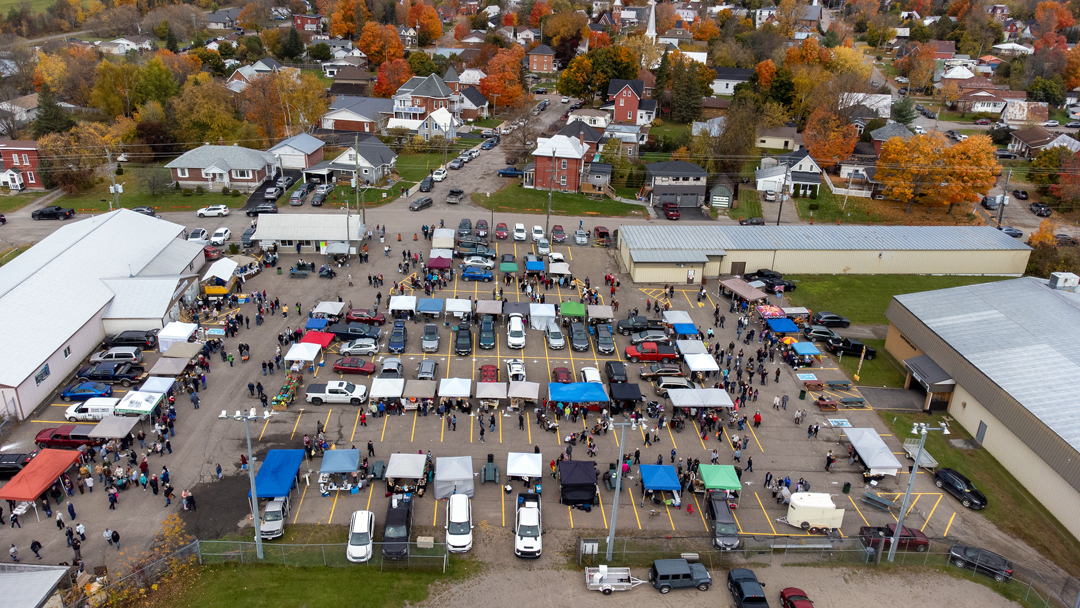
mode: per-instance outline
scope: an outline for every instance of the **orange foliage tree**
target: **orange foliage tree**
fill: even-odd
[[[656,25],[657,33],[663,33],[676,26],[677,17],[672,3],[657,3],[655,8],[656,18]]]
[[[796,65],[819,65],[824,66],[828,65],[831,60],[831,53],[829,49],[819,46],[817,39],[813,37],[807,37],[799,47],[792,47],[787,50],[785,60],[785,67],[791,68]]]
[[[534,5],[529,17],[529,27],[538,28],[543,17],[552,14],[552,10],[548,3],[542,0],[538,0]]]
[[[404,54],[404,48],[398,36],[397,31],[394,26],[390,25],[381,26],[374,22],[370,21],[364,24],[357,46],[366,54],[370,63],[374,65],[380,65],[385,62],[403,58]]]
[[[502,49],[487,63],[486,77],[481,80],[480,87],[481,93],[489,99],[493,99],[497,106],[515,106],[522,101],[524,93],[521,81],[521,64],[525,55],[524,47],[515,44],[510,49]]]
[[[955,0],[950,6],[947,12],[948,15],[955,17],[959,20],[963,20],[964,16],[967,14],[971,7],[970,0]]]
[[[1066,66],[1064,72],[1065,89],[1070,91],[1080,85],[1080,45],[1076,45],[1066,53]]]
[[[416,28],[418,36],[418,42],[420,46],[426,46],[431,42],[438,39],[442,34],[442,24],[437,12],[433,6],[426,4],[415,4],[409,8],[407,20],[407,24]]]
[[[696,18],[691,26],[690,30],[692,33],[694,40],[702,41],[706,41],[719,36],[720,32],[719,27],[714,19],[708,18],[704,19]]]
[[[819,108],[812,113],[807,122],[803,136],[805,143],[810,154],[823,169],[830,167],[845,159],[850,155],[858,141],[858,134],[855,126],[839,116],[823,108]]]
[[[385,62],[380,65],[377,75],[376,84],[374,88],[374,93],[376,97],[389,98],[395,94],[398,88],[412,77],[413,73],[407,61],[398,57],[392,61]]]
[[[355,0],[322,0],[318,5],[323,14],[330,16],[330,27],[329,32],[332,36],[351,37],[360,34],[365,23],[370,20],[370,15],[365,2],[359,2]]]
[[[610,36],[605,32],[601,32],[591,31],[589,37],[590,42],[589,47],[591,49],[601,48],[611,46],[612,42]]]
[[[459,42],[470,33],[470,29],[466,21],[459,21],[454,28],[454,38]]]
[[[506,12],[503,16],[502,21],[502,25],[508,27],[516,27],[518,23],[518,18],[517,13],[510,12]]]
[[[1028,241],[1031,246],[1038,247],[1047,247],[1052,248],[1056,246],[1056,240],[1055,235],[1057,228],[1056,223],[1049,219],[1041,220],[1039,227],[1036,232],[1032,233]]]
[[[771,59],[767,59],[757,64],[755,69],[759,80],[757,81],[759,89],[767,89],[770,87],[777,70],[775,65]]]
[[[1038,3],[1035,10],[1035,19],[1038,26],[1037,30],[1041,33],[1045,33],[1054,32],[1074,26],[1075,21],[1072,15],[1064,4],[1049,0]]]

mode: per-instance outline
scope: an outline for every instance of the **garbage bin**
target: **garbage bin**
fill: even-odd
[[[799,399],[801,400],[805,400],[807,392],[805,389],[801,389],[799,395]]]
[[[282,269],[283,268],[279,267],[277,269],[277,274],[280,275],[282,274]]]
[[[845,482],[844,487],[843,485],[842,491],[845,495],[850,493],[851,486],[851,482]]]

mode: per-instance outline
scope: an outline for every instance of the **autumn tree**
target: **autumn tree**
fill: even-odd
[[[427,76],[434,73],[438,73],[438,69],[429,55],[422,51],[414,51],[410,53],[407,61],[413,74],[417,76]]]
[[[809,117],[803,135],[804,142],[810,154],[823,170],[828,168],[849,157],[858,141],[858,133],[856,127],[847,120],[823,108],[818,108]]]
[[[909,138],[895,137],[885,142],[877,162],[875,179],[884,185],[886,196],[907,202],[907,213],[915,202],[928,207],[947,205],[950,213],[955,204],[973,202],[992,187],[1001,168],[995,157],[995,148],[988,136],[973,136],[950,147],[942,134],[934,132]]]
[[[517,13],[511,12],[504,12],[502,19],[502,25],[505,27],[516,27],[518,24],[518,18]]]
[[[1066,66],[1063,75],[1065,88],[1071,91],[1080,85],[1080,45],[1075,45],[1070,49],[1066,55]]]
[[[589,36],[589,49],[602,48],[611,46],[612,42],[610,36],[605,32],[590,31]]]
[[[943,203],[948,205],[948,213],[952,212],[954,205],[977,202],[982,195],[994,187],[997,177],[1001,172],[1001,166],[996,157],[996,147],[988,135],[973,135],[947,148],[943,153],[942,163],[945,168],[945,175],[939,193]]]
[[[1051,187],[1058,184],[1060,180],[1061,169],[1066,165],[1073,156],[1072,152],[1064,146],[1054,146],[1040,150],[1031,163],[1028,174],[1028,179],[1034,184]]]
[[[902,58],[895,62],[897,68],[909,79],[911,88],[915,90],[923,90],[931,83],[936,67],[936,45],[932,43],[924,43],[911,50]]]
[[[224,85],[215,81],[206,73],[189,79],[178,96],[173,98],[172,103],[176,129],[180,141],[193,142],[213,142],[230,139],[240,124],[234,113],[231,95]]]
[[[246,4],[237,19],[241,26],[246,30],[253,30],[257,33],[267,26],[271,22],[270,3],[263,1],[257,1]]]
[[[406,82],[414,75],[408,62],[401,58],[386,62],[380,65],[377,76],[373,94],[377,97],[388,98],[392,97],[400,86]]]
[[[690,28],[694,40],[701,41],[707,41],[719,37],[720,33],[719,27],[714,19],[710,18],[696,18]]]
[[[486,76],[480,82],[481,93],[486,97],[494,101],[493,107],[504,106],[517,106],[523,99],[524,93],[521,78],[521,65],[525,55],[524,47],[516,44],[508,49],[502,49],[489,61],[485,70]]]
[[[426,46],[439,38],[442,34],[442,23],[436,10],[433,6],[426,4],[418,3],[410,6],[408,13],[407,24],[415,27],[417,31],[418,43],[421,46]]]
[[[757,82],[759,89],[766,90],[770,87],[777,70],[775,65],[771,59],[767,59],[758,63],[755,69],[757,76]]]
[[[38,150],[42,158],[50,167],[49,176],[54,183],[66,192],[73,193],[90,187],[95,171],[106,163],[105,149],[116,150],[122,142],[108,125],[98,122],[84,121],[69,131],[49,134],[38,139]]]
[[[1040,222],[1038,229],[1030,235],[1028,243],[1034,247],[1047,248],[1052,248],[1056,247],[1057,241],[1055,235],[1057,231],[1057,225],[1053,220],[1045,219]]]
[[[323,114],[327,113],[328,103],[324,86],[315,73],[307,72],[287,71],[279,75],[279,81],[280,93],[284,101],[286,115],[286,124],[290,135],[302,131],[308,131],[319,123]]]
[[[563,11],[553,15],[544,22],[544,35],[551,38],[552,47],[558,47],[567,41],[579,41],[582,37],[584,32],[588,31],[588,20],[586,16],[575,11]]]
[[[624,45],[599,48],[589,52],[589,56],[592,63],[593,79],[593,90],[602,95],[606,95],[609,81],[615,79],[635,80],[637,76],[640,64],[637,57]]]
[[[300,38],[298,31],[294,28],[290,28],[285,40],[280,47],[280,56],[284,59],[293,59],[303,54],[304,46]],[[222,47],[219,45],[219,53],[222,53]]]
[[[677,16],[672,3],[657,3],[655,7],[656,19],[656,29],[658,33],[663,33],[676,26]]]
[[[789,69],[796,65],[820,65],[825,66],[830,63],[832,56],[830,49],[819,46],[817,39],[814,37],[807,37],[799,47],[792,47],[787,50],[784,64]]]
[[[869,19],[877,15],[880,5],[879,0],[854,0],[853,5],[856,13],[864,19]],[[958,0],[961,1],[968,1],[966,0]]]
[[[959,98],[961,94],[959,87],[956,82],[950,81],[943,84],[941,88],[936,90],[935,96],[942,104],[946,108],[951,108]]]
[[[556,88],[561,95],[587,100],[591,100],[594,95],[592,87],[593,78],[591,61],[587,55],[579,55],[570,61],[566,69],[560,73]]]
[[[1068,10],[1064,4],[1051,0],[1046,0],[1037,4],[1034,14],[1037,25],[1037,34],[1040,35],[1061,30],[1072,27],[1075,22],[1073,16]]]
[[[793,36],[798,17],[798,13],[801,8],[799,0],[780,0],[776,10],[774,24],[779,34],[785,38],[789,38]]]
[[[371,65],[380,65],[385,62],[404,58],[404,48],[398,36],[397,31],[392,25],[381,26],[370,21],[364,24],[361,35],[356,45],[367,55]]]
[[[128,62],[113,63],[107,60],[101,60],[96,69],[96,82],[91,93],[91,104],[102,111],[105,115],[111,118],[121,115],[130,115],[135,103],[135,93],[140,81],[140,75],[138,65]]]
[[[865,61],[860,51],[846,46],[839,46],[831,49],[831,59],[827,67],[831,72],[839,74],[846,73],[853,73],[864,79],[869,79],[873,67]]]
[[[178,92],[178,87],[172,74],[160,57],[154,57],[140,70],[139,79],[136,87],[135,104],[141,104],[148,100],[153,100],[164,106]]]
[[[253,80],[239,96],[239,105],[245,121],[256,126],[260,137],[266,145],[284,132],[284,105],[281,99],[277,75],[272,74]]]
[[[619,45],[629,50],[636,59],[636,65],[643,66],[649,68],[657,64],[660,60],[665,51],[665,45],[661,45],[647,38],[643,35],[630,35],[622,40]]]
[[[470,29],[468,25],[465,21],[459,21],[454,28],[454,38],[459,42],[469,35]]]
[[[361,35],[365,27],[371,21],[371,15],[365,2],[356,0],[321,0],[317,4],[321,13],[330,17],[330,24],[329,31],[332,36],[351,37]]]
[[[529,16],[529,26],[533,28],[539,28],[542,19],[546,16],[552,14],[552,10],[548,3],[543,0],[537,0],[533,5],[532,11]]]

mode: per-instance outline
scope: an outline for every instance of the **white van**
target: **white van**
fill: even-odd
[[[114,398],[92,398],[83,402],[77,403],[68,407],[65,412],[65,417],[69,422],[86,421],[99,421],[105,417],[115,415],[114,410],[120,399]]]
[[[455,494],[450,497],[447,507],[446,542],[448,551],[458,553],[470,551],[473,543],[472,531],[473,527],[471,515],[471,502],[468,496],[463,494]]]
[[[364,510],[358,510],[353,513],[350,524],[349,538],[347,548],[347,558],[350,562],[359,563],[367,562],[371,558],[373,550],[373,537],[375,522],[373,512]]]

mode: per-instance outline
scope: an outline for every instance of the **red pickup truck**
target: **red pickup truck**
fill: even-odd
[[[35,439],[36,444],[41,448],[76,448],[80,445],[92,446],[102,444],[104,440],[89,437],[88,433],[93,426],[63,425],[59,427],[46,429],[38,433]]]
[[[860,528],[859,535],[861,542],[868,547],[876,547],[883,542],[883,549],[888,550],[891,546],[892,538],[896,530],[896,524],[889,524],[881,527],[873,527],[865,526]],[[929,546],[929,539],[920,530],[903,527],[898,544],[898,549],[905,550],[913,550],[919,552],[925,552]]]
[[[654,342],[646,342],[636,346],[629,346],[624,350],[625,357],[634,363],[641,361],[654,361],[663,363],[667,363],[677,360],[678,356],[674,347],[665,345],[659,345]]]
[[[677,203],[671,202],[666,202],[662,204],[662,210],[666,218],[670,220],[678,220],[681,216]]]

